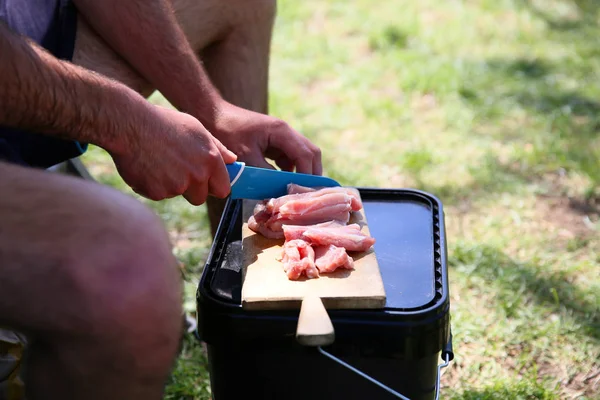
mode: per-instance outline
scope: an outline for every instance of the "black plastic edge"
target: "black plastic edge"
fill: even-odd
[[[407,316],[421,316],[425,314],[435,313],[436,309],[442,313],[446,312],[444,305],[449,301],[449,293],[447,262],[447,246],[444,213],[441,201],[430,193],[414,189],[387,189],[367,187],[359,187],[358,189],[361,193],[379,195],[396,195],[400,193],[419,196],[429,200],[433,206],[434,226],[434,250],[436,254],[434,261],[440,265],[435,271],[436,287],[436,295],[433,300],[426,305],[408,309],[384,308],[383,310],[390,314],[397,314]],[[213,245],[210,250],[196,293],[197,305],[206,301],[235,313],[242,311],[242,305],[221,299],[211,293],[210,289],[210,281],[214,275],[214,271],[219,265],[224,248],[227,244],[226,239],[230,237],[231,231],[236,224],[231,222],[236,219],[241,211],[241,201],[228,199],[224,210],[224,215],[219,224]],[[252,315],[266,314],[270,316],[274,312],[266,312],[252,311]],[[373,310],[352,309],[353,314],[363,311],[367,313]],[[330,310],[337,314],[345,310]],[[436,239],[436,232],[440,234]]]

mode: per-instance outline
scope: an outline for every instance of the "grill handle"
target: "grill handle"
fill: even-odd
[[[329,353],[318,346],[317,348],[319,352],[325,356],[347,368],[353,372],[366,379],[400,399],[405,400],[410,400],[409,398],[401,394],[361,371]],[[440,382],[442,369],[448,366],[450,362],[454,357],[452,346],[452,334],[451,334],[448,342],[444,347],[442,351],[441,357],[444,362],[438,365],[437,370],[436,386],[435,391],[436,393],[435,400],[439,400],[440,392]]]

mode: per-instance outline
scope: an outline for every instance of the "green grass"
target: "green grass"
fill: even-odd
[[[280,1],[272,53],[270,113],[284,119],[323,148],[325,172],[347,186],[414,187],[438,195],[445,205],[448,234],[452,324],[456,357],[442,379],[444,397],[455,399],[592,399],[600,396],[600,2],[563,0],[380,1]],[[173,235],[177,253],[184,266],[188,312],[194,312],[194,293],[210,244],[205,208],[188,206],[181,198],[158,203],[147,202],[162,216]],[[206,361],[201,346],[188,338],[167,389],[167,399],[210,399]],[[83,158],[95,176],[103,182],[127,191],[105,154],[95,148]],[[158,94],[151,101],[164,101]]]

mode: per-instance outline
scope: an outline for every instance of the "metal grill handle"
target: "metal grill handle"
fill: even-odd
[[[320,353],[345,367],[383,389],[400,399],[405,400],[410,400],[409,398],[401,394],[361,371],[329,353],[324,350],[319,346],[317,348]],[[439,365],[437,369],[436,388],[435,387],[436,393],[435,400],[439,400],[440,390],[440,382],[442,369],[448,366],[453,357],[451,343],[450,339],[449,346],[450,350],[444,349],[443,356],[444,363]]]

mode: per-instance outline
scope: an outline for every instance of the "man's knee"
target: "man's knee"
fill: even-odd
[[[53,206],[47,224],[55,229],[54,237],[43,236],[54,255],[47,259],[51,282],[45,288],[48,299],[43,307],[53,314],[48,317],[35,313],[36,322],[24,321],[34,334],[44,331],[44,337],[72,337],[87,343],[96,343],[101,349],[108,349],[106,357],[116,360],[125,368],[150,376],[162,374],[172,361],[178,348],[182,327],[180,275],[167,233],[160,219],[149,209],[136,200],[108,188],[85,182],[78,182],[71,187],[72,192],[60,206]]]
[[[98,332],[109,340],[118,342],[119,351],[132,355],[152,351],[157,363],[165,363],[177,347],[181,328],[181,304],[180,277],[167,235],[159,219],[150,211],[138,204],[130,204],[119,212],[120,216],[100,224],[95,229],[98,239],[106,244],[97,246],[91,234],[87,246],[86,257],[92,256],[94,266],[80,273],[78,278],[83,290],[83,296],[88,305],[92,334]],[[148,357],[142,357],[144,362],[148,363]]]
[[[170,366],[178,347],[181,328],[181,307],[180,276],[167,234],[158,216],[133,198],[98,184],[0,163],[0,192],[8,194],[0,197],[0,214],[4,229],[0,229],[0,256],[2,288],[0,292],[0,320],[8,326],[31,333],[33,341],[60,344],[67,338],[87,349],[98,349],[99,363],[105,366],[114,361],[120,365],[120,372],[130,370],[148,377],[161,378]]]

